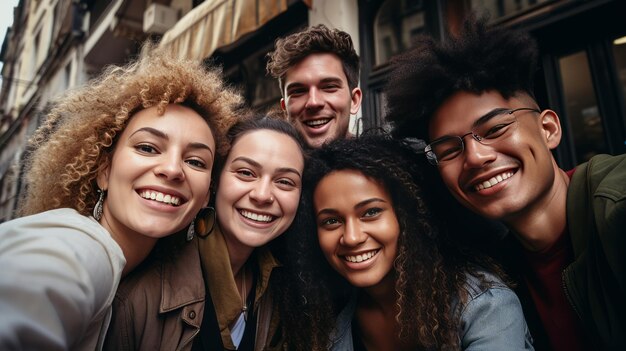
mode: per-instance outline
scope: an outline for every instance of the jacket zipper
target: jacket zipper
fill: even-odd
[[[581,322],[583,322],[582,316],[581,315],[576,307],[576,306],[568,290],[566,283],[566,274],[571,267],[567,266],[563,271],[561,277],[561,281],[563,290],[568,301],[570,305],[578,317]]]

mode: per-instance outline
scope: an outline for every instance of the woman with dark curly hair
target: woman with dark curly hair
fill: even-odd
[[[21,218],[2,224],[0,230],[0,349],[7,350],[88,350],[101,349],[111,315],[111,306],[119,281],[149,255],[159,239],[174,234],[183,242],[202,229],[199,213],[208,202],[213,163],[223,144],[225,129],[235,122],[241,97],[225,88],[218,71],[207,71],[200,62],[178,59],[147,47],[140,59],[123,67],[111,67],[99,78],[63,97],[54,107],[31,141],[25,176],[26,193],[20,206]]]
[[[299,231],[295,231],[290,242],[291,257],[289,268],[295,282],[290,291],[285,291],[285,326],[291,347],[303,350],[490,350],[532,350],[531,342],[518,298],[503,281],[499,270],[489,260],[461,248],[449,238],[440,220],[430,212],[422,190],[421,165],[412,148],[401,142],[382,136],[367,136],[356,139],[336,141],[314,153],[305,170],[303,195],[298,216]]]

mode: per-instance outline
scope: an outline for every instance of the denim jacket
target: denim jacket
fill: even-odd
[[[460,344],[462,350],[500,351],[533,350],[532,339],[525,321],[520,303],[515,293],[511,290],[499,279],[493,275],[483,271],[489,287],[485,289],[480,289],[480,280],[468,274],[465,288],[468,295],[467,303],[455,308],[461,308],[461,326],[459,334]],[[331,338],[331,351],[354,351],[351,324],[357,305],[356,293],[351,299],[338,316],[335,329]]]

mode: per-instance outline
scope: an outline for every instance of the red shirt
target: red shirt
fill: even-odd
[[[529,272],[524,278],[551,345],[554,350],[563,351],[585,350],[584,329],[579,318],[565,295],[562,277],[562,272],[574,260],[573,251],[567,227],[553,245],[547,249],[540,252],[525,251],[525,255],[529,268]],[[574,170],[567,172],[570,179]]]

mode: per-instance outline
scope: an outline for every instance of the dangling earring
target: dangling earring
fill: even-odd
[[[206,238],[212,231],[214,227],[216,218],[215,213],[215,209],[212,207],[203,207],[198,213],[190,225],[188,229],[186,237],[187,241],[191,241],[196,234],[201,238]]]
[[[102,218],[104,197],[105,196],[104,191],[98,188],[97,191],[98,195],[98,199],[94,207],[93,212],[93,217],[98,221]]]
[[[194,230],[195,224],[195,218],[194,218],[188,228],[186,239],[187,241],[191,241],[193,238],[195,234],[195,228]]]

